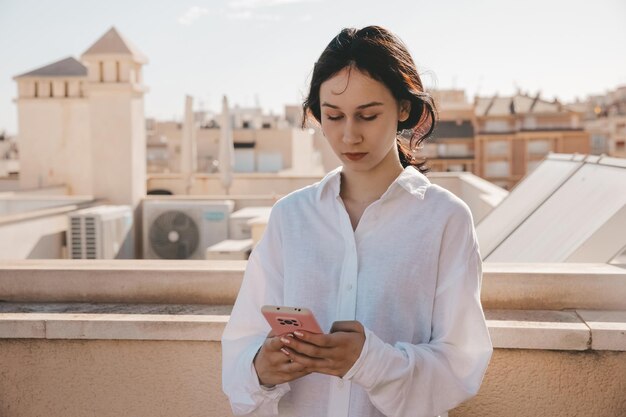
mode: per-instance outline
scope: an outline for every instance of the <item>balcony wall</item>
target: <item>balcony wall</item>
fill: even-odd
[[[476,224],[483,218],[508,195],[507,191],[471,173],[444,173],[437,172],[428,175],[431,182],[444,188],[452,192],[464,201],[469,206]]]
[[[23,195],[18,196],[14,195],[0,196],[0,259],[52,259],[65,257],[65,236],[68,226],[67,214],[73,211],[90,206],[96,203],[92,197],[48,196],[44,197]]]
[[[324,175],[278,175],[274,173],[234,173],[233,182],[228,194],[243,195],[284,195],[319,181]],[[186,193],[186,184],[181,174],[149,174],[147,182],[147,189],[166,189],[177,195]],[[195,174],[190,194],[195,195],[223,195],[225,191],[221,184],[219,174]]]
[[[231,414],[220,384],[220,338],[243,274],[246,261],[40,261],[0,262],[0,322],[0,415],[5,416],[152,416],[156,415],[227,416]],[[482,297],[495,352],[478,395],[450,412],[450,416],[621,416],[626,410],[626,268],[611,265],[561,264],[529,265],[485,264]]]

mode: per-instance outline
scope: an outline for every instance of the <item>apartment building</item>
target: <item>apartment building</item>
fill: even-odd
[[[286,172],[311,174],[322,172],[319,153],[314,146],[313,132],[294,126],[282,117],[263,113],[260,108],[240,108],[235,105],[231,111],[231,118],[235,151],[234,171],[241,173],[267,173]],[[161,121],[147,119],[147,165],[149,173],[173,173],[180,172],[182,124],[175,121]],[[220,114],[206,114],[197,119],[196,139],[197,143],[198,173],[214,173],[218,171],[217,164],[220,136]]]
[[[542,99],[539,93],[533,97],[520,92],[514,96],[502,97],[476,97],[475,102],[476,129],[475,142],[475,152],[476,174],[497,185],[509,190],[539,164],[550,152],[563,153],[577,153],[586,154],[590,153],[590,134],[584,130],[582,122],[583,114],[555,100],[551,101]]]
[[[603,95],[594,95],[589,97],[585,102],[574,103],[584,114],[583,123],[585,130],[589,132],[591,136],[591,153],[596,154],[606,154],[610,156],[626,158],[626,86],[621,86]]]
[[[457,171],[476,172],[474,143],[475,125],[474,105],[467,101],[464,90],[450,89],[452,90],[439,90],[431,92],[438,110],[439,120],[431,137],[424,145],[421,151],[421,155],[427,158],[430,169],[435,172],[449,172]]]

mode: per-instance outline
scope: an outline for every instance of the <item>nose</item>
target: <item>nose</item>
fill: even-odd
[[[362,141],[362,137],[360,132],[358,128],[353,121],[347,120],[344,126],[344,130],[343,139],[344,143],[349,144],[354,144],[358,143]]]

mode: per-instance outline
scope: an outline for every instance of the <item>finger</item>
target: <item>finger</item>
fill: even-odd
[[[321,347],[332,347],[334,344],[331,336],[327,334],[319,334],[303,331],[295,331],[294,334],[296,336],[296,340],[301,340],[314,345]]]
[[[284,345],[282,341],[281,342],[281,337],[271,337],[273,338],[268,338],[265,343],[267,344],[269,350],[273,351],[275,352],[280,350]],[[285,337],[289,337],[290,341],[293,337],[294,336],[283,336]]]
[[[290,357],[294,360],[290,367],[299,366],[308,374],[313,372],[335,376],[341,376],[346,373],[338,369],[334,361],[326,359],[312,358],[294,351],[291,351]]]
[[[360,322],[356,321],[335,321],[331,327],[330,333],[341,332],[353,332],[364,333],[364,327]]]
[[[281,341],[284,345],[292,350],[304,355],[314,358],[327,358],[330,354],[329,349],[318,346],[296,338],[282,338]]]
[[[303,369],[309,372],[316,372],[321,369],[326,369],[328,366],[328,359],[315,358],[302,354],[291,349],[287,349],[289,350],[289,357],[293,361],[291,365],[295,367],[294,363],[298,365]]]
[[[290,359],[286,362],[285,362],[278,367],[281,372],[293,374],[294,373],[306,372],[305,367],[304,365],[289,358]]]
[[[293,351],[287,348],[283,347],[280,351],[284,356],[280,363],[277,367],[280,372],[293,374],[294,373],[305,372],[304,366],[298,362],[294,362],[292,357]]]

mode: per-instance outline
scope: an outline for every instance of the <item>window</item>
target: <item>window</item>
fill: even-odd
[[[455,143],[453,144],[448,144],[445,154],[450,157],[472,157],[472,155],[468,145],[464,144]]]
[[[593,134],[591,137],[591,148],[592,154],[600,154],[608,152],[608,139],[604,135],[598,134]]]
[[[537,122],[535,117],[528,116],[524,118],[523,124],[523,128],[526,129],[536,129],[537,125]]]
[[[510,130],[510,126],[506,120],[488,120],[485,125],[485,131],[490,132],[505,132]]]
[[[490,162],[485,165],[485,176],[490,177],[499,177],[501,178],[509,176],[509,163],[505,161],[499,161],[495,162]]]
[[[532,155],[544,155],[548,153],[552,150],[551,145],[551,140],[532,140],[528,142],[528,153]]]
[[[486,141],[485,146],[486,152],[488,156],[507,156],[509,150],[508,141],[504,141],[500,140],[501,141],[489,140],[491,141]]]

